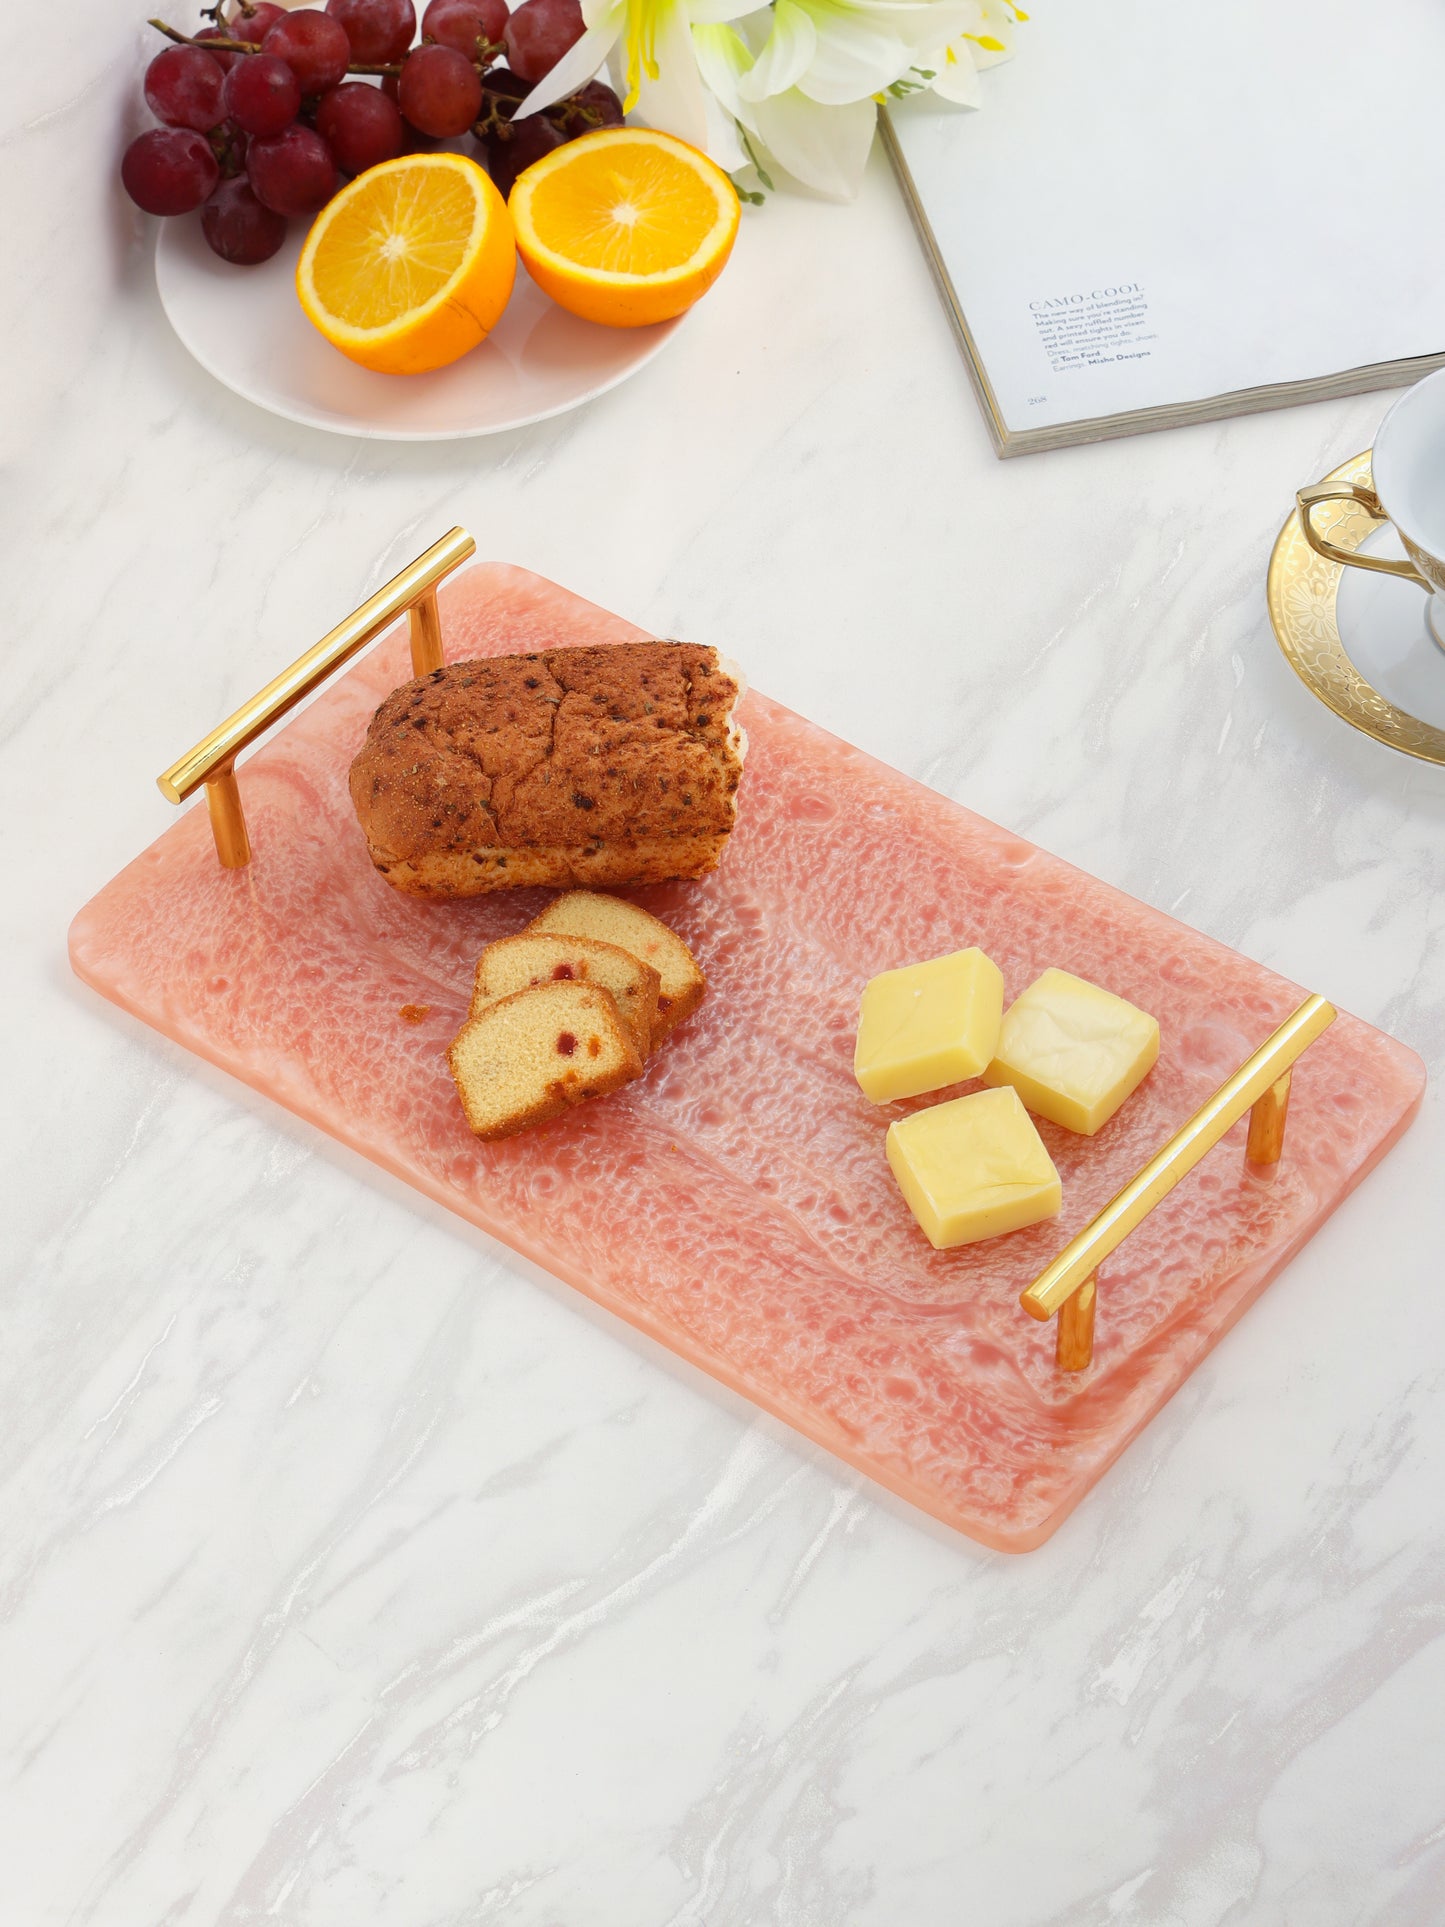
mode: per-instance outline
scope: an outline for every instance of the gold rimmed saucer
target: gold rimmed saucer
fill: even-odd
[[[1307,544],[1298,508],[1287,519],[1275,543],[1268,572],[1267,595],[1272,626],[1283,655],[1313,694],[1346,722],[1389,747],[1424,760],[1445,765],[1445,730],[1419,719],[1390,701],[1361,674],[1344,649],[1337,620],[1337,593],[1346,569],[1321,557]],[[1354,550],[1384,524],[1356,502],[1321,503],[1315,510],[1316,527],[1345,550]],[[1326,479],[1337,483],[1371,485],[1371,451],[1367,450],[1338,466]]]

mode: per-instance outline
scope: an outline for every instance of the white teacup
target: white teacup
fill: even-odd
[[[1445,369],[1438,370],[1409,389],[1390,408],[1377,432],[1371,456],[1372,486],[1343,487],[1327,482],[1298,490],[1297,497],[1304,532],[1313,550],[1332,562],[1400,577],[1424,589],[1428,595],[1427,620],[1435,641],[1445,650]],[[1355,500],[1373,516],[1391,521],[1410,560],[1397,560],[1343,549],[1317,532],[1312,523],[1312,506],[1330,500]]]

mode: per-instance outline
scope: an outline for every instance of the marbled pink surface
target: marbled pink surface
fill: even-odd
[[[203,806],[194,808],[86,906],[70,932],[74,968],[102,993],[459,1212],[941,1519],[994,1547],[1023,1550],[1043,1541],[1260,1290],[1398,1136],[1419,1104],[1424,1071],[1412,1051],[1345,1014],[1296,1067],[1287,1156],[1272,1177],[1245,1172],[1242,1124],[1132,1237],[1103,1274],[1095,1365],[1075,1378],[1056,1373],[1052,1329],[1028,1320],[1016,1301],[1031,1277],[1300,999],[1300,988],[987,823],[755,694],[744,705],[751,745],[738,830],[715,878],[639,893],[693,943],[713,985],[708,1001],[629,1088],[521,1140],[483,1146],[466,1132],[442,1054],[466,1007],[476,952],[535,912],[540,892],[434,907],[395,895],[372,870],[346,794],[346,771],[376,702],[410,672],[403,635],[392,635],[245,764],[242,779],[256,858],[243,873],[216,865]],[[999,962],[1011,996],[1051,963],[1101,983],[1159,1017],[1162,1058],[1143,1088],[1093,1141],[1040,1125],[1065,1184],[1062,1218],[988,1244],[936,1254],[916,1230],[882,1159],[885,1126],[903,1107],[869,1105],[850,1076],[858,990],[875,971],[976,942]],[[633,627],[525,571],[482,564],[442,591],[448,657],[637,636]],[[400,1018],[402,1004],[432,1005],[421,1026]]]

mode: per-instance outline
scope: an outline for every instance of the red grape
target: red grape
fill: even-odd
[[[256,197],[266,207],[279,214],[293,217],[316,212],[336,191],[338,180],[334,159],[324,139],[313,130],[295,122],[277,136],[251,141],[247,156],[247,175]]]
[[[499,103],[502,99],[514,103],[524,98],[531,90],[532,85],[503,66],[489,71],[484,79],[484,92],[489,98],[489,104]]]
[[[442,144],[441,139],[421,133],[404,120],[403,122],[404,138],[403,154],[408,155],[422,154],[433,152],[440,148]]]
[[[494,183],[504,198],[508,197],[518,175],[527,167],[564,143],[564,137],[544,114],[538,113],[488,135],[485,145],[488,170]]]
[[[571,96],[558,103],[555,111],[561,119],[566,139],[570,140],[603,127],[620,126],[624,121],[623,103],[612,88],[602,81],[595,79],[587,83]]]
[[[267,31],[262,50],[286,62],[293,69],[303,95],[309,98],[333,89],[345,78],[351,55],[350,43],[340,22],[316,9],[306,8],[287,13]]]
[[[302,99],[300,86],[293,71],[288,64],[272,55],[262,53],[250,56],[237,56],[238,64],[226,76],[224,86],[225,105],[236,124],[248,134],[265,137],[279,134],[297,118]]]
[[[403,118],[403,154],[410,154],[435,151],[440,144],[438,138],[422,133]],[[394,75],[386,75],[381,78],[381,91],[394,103],[399,103],[400,85],[398,77]]]
[[[399,85],[399,103],[402,114],[420,132],[440,139],[462,134],[476,121],[482,105],[482,84],[472,63],[453,48],[437,45],[423,46],[413,51],[403,65]]]
[[[208,42],[220,39],[230,39],[235,38],[228,28],[211,26],[201,30],[193,37],[199,42]],[[214,51],[208,48],[211,57],[225,73],[242,56],[230,51]]]
[[[289,227],[285,217],[267,208],[257,200],[249,184],[242,179],[223,182],[202,210],[201,223],[205,239],[214,253],[235,265],[256,265],[272,257],[284,242]]]
[[[441,144],[439,139],[421,132],[403,118],[403,153],[410,154],[435,151]],[[385,95],[395,103],[400,103],[400,79],[394,75],[382,76],[381,89]]]
[[[472,59],[478,58],[478,41],[496,45],[502,42],[508,17],[507,0],[430,0],[422,20],[423,37],[433,42],[450,47]]]
[[[226,37],[256,45],[261,44],[270,28],[279,20],[285,17],[286,9],[270,0],[255,0],[248,15],[243,7],[238,6],[230,18]]]
[[[166,216],[188,213],[201,205],[215,189],[219,178],[218,163],[205,137],[192,129],[156,128],[140,135],[127,146],[121,165],[122,184],[134,202],[148,213]]]
[[[398,107],[382,90],[354,80],[323,96],[316,110],[316,129],[329,145],[341,170],[353,176],[376,164],[402,154],[405,128]]]
[[[326,12],[340,22],[347,35],[353,59],[359,63],[378,64],[400,60],[409,49],[415,36],[416,18],[413,0],[326,0]]]
[[[173,46],[154,57],[145,73],[144,90],[147,103],[157,118],[168,125],[206,133],[219,124],[227,112],[222,100],[224,73],[212,55],[198,48]]]
[[[525,0],[509,17],[504,36],[509,67],[523,79],[533,83],[540,82],[581,37],[585,28],[579,0]]]

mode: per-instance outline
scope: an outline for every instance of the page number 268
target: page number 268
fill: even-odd
[[[1043,394],[1028,397],[1028,405],[1031,406],[1041,405],[1047,401],[1047,395]]]

